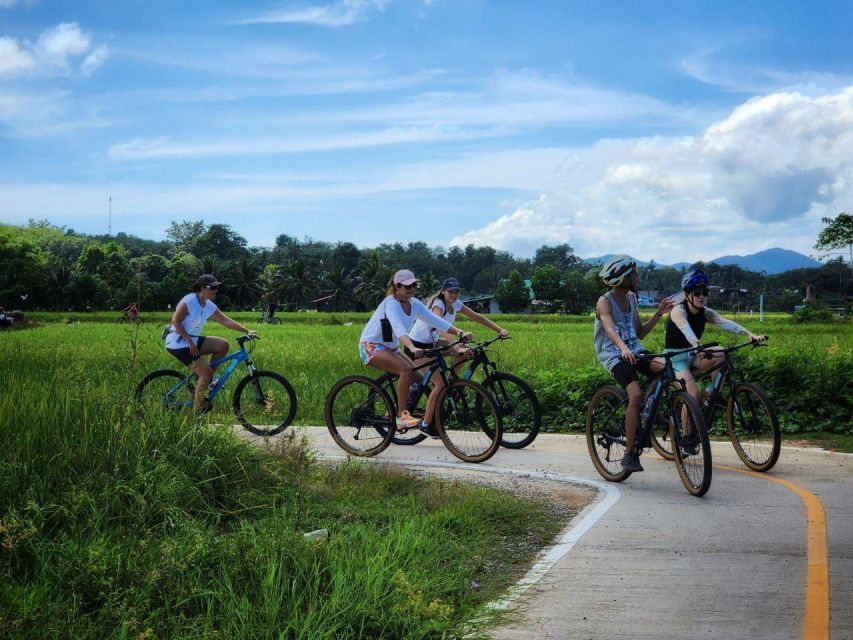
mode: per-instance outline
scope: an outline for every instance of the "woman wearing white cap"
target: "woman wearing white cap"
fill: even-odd
[[[419,426],[421,422],[405,409],[408,392],[412,381],[412,369],[414,365],[411,359],[399,350],[398,341],[410,350],[415,357],[422,357],[424,351],[413,344],[409,334],[416,320],[421,319],[430,326],[447,333],[468,339],[473,336],[453,326],[446,320],[430,312],[428,308],[414,296],[418,280],[411,271],[403,269],[396,272],[389,284],[387,297],[380,303],[361,334],[359,349],[361,359],[364,364],[397,375],[397,427],[406,429]]]
[[[250,333],[249,329],[225,315],[213,302],[221,284],[213,274],[203,274],[197,279],[192,291],[181,299],[175,309],[165,343],[166,350],[198,375],[198,382],[195,387],[193,409],[197,411],[202,402],[203,395],[213,380],[214,370],[202,356],[210,355],[214,361],[227,355],[229,344],[226,339],[213,336],[199,336],[206,321],[210,318],[228,328],[244,333]]]
[[[502,328],[488,318],[472,310],[460,300],[461,287],[459,281],[451,276],[444,281],[440,290],[429,300],[427,307],[436,315],[454,324],[457,313],[461,313],[470,319],[504,336],[508,335],[508,331]],[[435,346],[438,338],[436,330],[426,322],[418,319],[414,326],[410,335],[412,341],[415,346],[423,349]],[[444,384],[439,375],[432,376],[433,388],[428,399],[421,430],[432,437],[438,437],[431,425],[438,393]],[[452,348],[453,358],[453,366],[457,367],[469,357],[471,352],[468,348],[461,345],[457,345]],[[412,356],[411,352],[405,354]]]

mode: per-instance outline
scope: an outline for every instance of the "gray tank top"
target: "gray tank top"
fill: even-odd
[[[615,324],[616,330],[620,338],[633,353],[639,353],[645,349],[640,342],[636,332],[636,324],[638,315],[636,295],[628,294],[629,311],[625,312],[616,301],[610,291],[605,294],[611,306],[611,314]],[[594,344],[597,356],[602,365],[610,372],[621,359],[621,352],[606,334],[603,324],[596,313],[594,335]]]

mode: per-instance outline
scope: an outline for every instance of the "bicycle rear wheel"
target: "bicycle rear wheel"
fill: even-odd
[[[686,489],[694,496],[703,496],[710,488],[712,473],[712,462],[710,444],[703,416],[696,401],[686,392],[678,391],[671,395],[669,409],[671,435],[678,473]]]
[[[358,456],[373,456],[383,451],[390,443],[395,431],[396,410],[389,397],[373,379],[363,376],[349,376],[340,380],[333,386],[326,399],[325,412],[327,426],[335,442],[348,453]]]
[[[735,386],[735,394],[729,398],[726,414],[729,434],[736,452],[745,465],[755,471],[767,471],[775,465],[779,457],[781,446],[781,433],[775,409],[771,401],[763,390],[750,383],[740,383]]]
[[[672,440],[670,436],[670,426],[668,410],[662,407],[662,411],[656,415],[652,429],[651,436],[651,444],[655,451],[663,458],[670,461],[675,459]]]
[[[483,462],[493,456],[499,448],[503,431],[500,410],[491,393],[481,385],[468,380],[457,379],[449,382],[449,385],[441,390],[437,399],[436,426],[441,439],[449,451],[459,459],[469,462]]]
[[[625,392],[620,387],[609,385],[597,390],[591,400],[588,408],[586,422],[586,438],[590,456],[596,469],[602,477],[611,482],[621,482],[630,476],[631,472],[622,468],[621,462],[624,455],[626,442],[625,429],[625,419],[628,400]]]
[[[532,443],[538,435],[541,423],[541,411],[537,396],[533,390],[524,380],[512,374],[497,371],[481,382],[493,395],[497,402],[501,413],[503,428],[503,435],[501,439],[501,446],[513,449],[521,449]]]
[[[154,417],[165,412],[191,411],[194,397],[194,384],[186,379],[186,376],[175,370],[157,370],[145,376],[135,390],[134,397],[139,408],[144,417]]]
[[[249,431],[257,435],[270,436],[278,434],[291,424],[295,416],[297,408],[297,400],[295,391],[287,379],[276,373],[268,371],[256,371],[254,375],[248,375],[239,381],[233,396],[233,409],[240,423]]]

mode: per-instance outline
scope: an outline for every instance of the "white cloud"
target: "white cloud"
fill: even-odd
[[[0,8],[10,8],[16,4],[18,0],[0,0]]]
[[[342,0],[334,4],[326,5],[313,5],[295,9],[284,9],[237,21],[236,24],[307,24],[332,28],[347,26],[366,19],[373,12],[383,12],[391,0]]]
[[[35,43],[26,40],[21,43],[11,37],[0,37],[0,77],[27,74],[50,75],[69,75],[74,72],[76,63],[86,54],[80,68],[81,72],[87,75],[104,62],[108,55],[108,49],[103,45],[91,51],[92,43],[91,36],[83,32],[77,23],[60,24],[41,33]]]
[[[389,145],[447,140],[469,139],[477,134],[459,132],[432,127],[401,127],[368,132],[297,138],[239,138],[210,143],[198,143],[171,141],[167,138],[139,139],[111,146],[108,150],[109,158],[119,161],[180,158],[190,158],[239,155],[244,156],[294,153],[300,152],[373,147]]]
[[[0,78],[4,75],[13,75],[24,72],[28,72],[37,66],[37,62],[32,53],[22,48],[15,39],[3,37],[0,40]]]
[[[792,93],[771,94],[748,102],[692,138],[648,138],[603,141],[567,154],[558,168],[560,180],[538,197],[487,225],[451,239],[451,244],[486,244],[528,255],[543,243],[568,242],[582,255],[625,252],[666,262],[712,257],[721,253],[746,252],[777,245],[808,251],[815,239],[821,217],[848,208],[853,195],[853,86],[836,93],[815,97]]]

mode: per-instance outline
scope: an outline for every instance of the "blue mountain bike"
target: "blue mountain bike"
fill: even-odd
[[[271,436],[279,433],[289,426],[295,417],[297,406],[296,392],[286,378],[275,372],[257,370],[250,355],[258,335],[250,334],[237,338],[239,349],[211,363],[211,367],[231,363],[223,370],[221,366],[218,381],[210,387],[209,394],[204,401],[203,412],[212,410],[214,401],[222,390],[230,376],[241,363],[245,364],[248,374],[237,383],[232,400],[233,410],[240,424],[252,433],[263,436]],[[192,410],[195,385],[198,379],[195,373],[187,375],[171,369],[164,369],[147,374],[136,388],[135,399],[145,416],[155,416],[160,412],[188,412]]]

